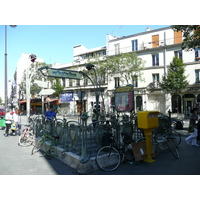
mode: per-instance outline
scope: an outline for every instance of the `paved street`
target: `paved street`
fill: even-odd
[[[22,147],[18,146],[18,136],[14,136],[4,137],[4,131],[0,129],[0,175],[77,175],[76,170],[72,169],[66,165],[56,159],[49,160],[44,157],[41,157],[41,153],[31,155],[32,146],[28,147]],[[91,173],[91,175],[200,175],[200,147],[196,147],[188,146],[184,140],[187,135],[187,131],[182,129],[182,141],[179,147],[180,159],[175,159],[169,151],[164,152],[155,158],[156,161],[153,163],[147,163],[143,161],[139,162],[121,164],[117,170],[109,173],[99,170]],[[25,124],[25,119],[24,117],[21,124]],[[200,144],[200,140],[196,143]],[[186,121],[185,128],[187,125]]]
[[[65,164],[55,159],[50,159],[52,160],[47,159],[44,157],[39,157],[43,154],[39,153],[36,154],[32,155],[31,156],[31,152],[32,146],[28,147],[22,147],[18,146],[18,136],[12,136],[4,137],[3,133],[5,132],[1,129],[0,131],[0,175],[75,175],[74,170],[70,168]]]

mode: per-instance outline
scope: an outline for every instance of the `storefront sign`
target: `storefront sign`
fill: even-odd
[[[72,102],[74,98],[74,92],[65,92],[67,93],[62,93],[60,96],[60,103],[63,103]]]

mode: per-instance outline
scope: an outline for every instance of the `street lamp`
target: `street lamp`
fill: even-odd
[[[96,104],[97,118],[98,120],[99,114],[99,102],[100,88],[98,84],[96,70],[95,71],[95,66],[92,64],[88,63],[86,66],[86,68],[89,72],[92,68],[94,70],[96,82],[96,92],[95,90],[96,96]],[[98,87],[98,91],[97,89]]]
[[[29,58],[31,62],[29,65],[28,67],[27,65],[26,72],[26,110],[27,124],[29,123],[30,109],[30,85],[31,79],[33,75],[36,70],[34,71],[30,74],[29,70],[31,66],[32,62],[33,64],[37,58],[38,57],[34,54],[30,54],[29,57]],[[35,67],[36,69],[36,66]]]
[[[4,99],[5,103],[5,110],[7,110],[8,99],[8,95],[7,91],[8,93],[7,88],[7,25],[5,25],[5,96],[4,97],[5,101]],[[18,25],[10,25],[10,27],[14,28]]]

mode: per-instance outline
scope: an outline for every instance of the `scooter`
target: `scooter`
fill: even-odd
[[[17,133],[17,123],[16,122],[12,122],[11,127],[10,131],[11,129],[11,133],[14,137]]]

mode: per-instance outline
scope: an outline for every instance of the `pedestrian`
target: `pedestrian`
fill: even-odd
[[[194,126],[194,130],[192,135],[188,136],[185,140],[186,141],[188,145],[196,146],[200,146],[195,142],[197,142],[198,130],[198,124],[195,124]]]
[[[50,107],[50,110],[46,111],[45,116],[47,120],[52,120],[53,118],[56,119],[56,112],[55,112],[53,107]]]
[[[93,130],[95,130],[96,124],[95,122],[97,122],[97,113],[96,109],[93,109],[92,120],[93,126]]]
[[[188,131],[189,133],[193,133],[194,131],[194,127],[198,119],[197,110],[197,108],[193,108],[191,111],[191,113],[189,117],[189,124]]]
[[[14,121],[13,125],[14,127],[12,130],[12,123],[11,125],[11,129],[13,132],[13,134],[14,136],[17,131],[19,127],[18,120],[18,116],[15,111],[11,113],[13,116],[13,123]],[[14,125],[14,123],[15,123],[15,124]]]
[[[47,96],[46,100],[47,106],[47,110],[50,110],[50,100],[51,100],[49,96]]]
[[[7,110],[7,112],[5,116],[5,120],[6,128],[4,136],[5,135],[6,138],[8,136],[9,132],[9,130],[11,127],[12,122],[14,121],[13,116],[11,109]]]

